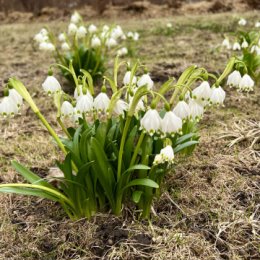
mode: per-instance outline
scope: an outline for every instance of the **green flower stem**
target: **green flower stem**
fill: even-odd
[[[123,131],[122,137],[121,139],[119,152],[118,159],[118,164],[117,177],[117,181],[119,181],[121,176],[121,172],[122,164],[123,155],[124,147],[125,143],[128,130],[129,127],[131,122],[132,116],[127,116],[127,117]]]
[[[145,136],[145,132],[143,130],[142,132],[137,143],[136,147],[134,151],[134,153],[131,160],[130,165],[129,167],[133,166],[135,162],[137,156],[141,145]]]
[[[69,139],[72,139],[71,135],[70,135],[62,121],[60,117],[57,117],[57,121],[61,127],[63,131],[67,136]]]
[[[60,148],[64,153],[66,156],[67,154],[67,152],[64,146],[56,133],[53,129],[49,124],[45,118],[40,112],[39,110],[38,112],[36,112],[37,117],[40,119],[43,124],[47,129],[51,136],[53,137]]]

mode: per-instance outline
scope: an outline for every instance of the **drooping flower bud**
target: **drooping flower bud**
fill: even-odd
[[[61,116],[64,117],[72,117],[72,116],[74,113],[74,108],[70,102],[66,101],[64,101],[61,107]]]
[[[174,135],[177,133],[181,132],[182,128],[182,122],[181,118],[177,117],[172,111],[167,111],[169,112],[166,112],[161,122],[161,130],[164,136],[166,136],[166,134]]]
[[[248,23],[247,22],[244,18],[241,18],[238,22],[238,23],[240,26],[244,26]]]
[[[68,43],[67,42],[63,42],[61,46],[62,50],[65,51],[69,51],[70,49],[70,47]]]
[[[241,75],[239,71],[236,70],[232,72],[228,77],[227,81],[227,85],[233,87],[239,87],[239,86],[241,79]]]
[[[21,107],[23,103],[23,99],[21,95],[14,89],[9,89],[9,95],[8,97],[12,99],[13,99],[13,100],[19,109]]]
[[[165,148],[161,149],[160,154],[161,154],[164,161],[169,163],[173,163],[174,161],[174,152],[172,146],[168,145]]]
[[[73,36],[74,35],[77,33],[77,29],[78,29],[76,25],[74,23],[70,23],[68,27],[68,34]]]
[[[13,116],[18,113],[19,110],[17,105],[15,101],[11,98],[8,96],[3,98],[0,104],[0,114],[4,116]]]
[[[89,33],[93,33],[92,34],[96,32],[97,31],[97,27],[93,24],[91,24],[88,28]]]
[[[240,90],[245,91],[253,91],[254,83],[254,82],[251,77],[247,74],[245,74],[242,78],[240,82],[238,87],[239,87]]]
[[[88,113],[92,111],[93,109],[93,99],[88,95],[82,95],[77,99],[76,108],[77,113]]]
[[[181,100],[183,101],[179,101],[173,110],[174,114],[183,120],[185,120],[189,118],[191,113],[190,110],[189,106],[188,105],[185,101]]]
[[[209,83],[207,81],[203,81],[199,86],[192,91],[192,97],[197,100],[200,101],[205,101],[209,100],[209,99],[211,95],[211,89]]]
[[[95,48],[101,46],[101,41],[97,36],[93,36],[93,38],[91,40],[91,47]]]
[[[78,12],[75,11],[71,17],[71,23],[72,23],[76,24],[80,22],[81,17]]]
[[[123,81],[123,82],[125,86],[130,84],[131,75],[131,71],[127,71],[124,76]],[[132,84],[136,84],[137,80],[136,76],[133,76],[132,80]]]
[[[109,49],[110,48],[114,47],[118,44],[116,40],[113,38],[109,38],[108,40],[107,38],[106,45]]]
[[[106,93],[100,92],[102,93],[100,93],[95,97],[93,105],[95,110],[99,112],[106,112],[108,109],[110,102],[110,100]]]
[[[231,45],[229,41],[229,39],[225,38],[222,43],[222,46],[226,47],[227,49],[231,49]]]
[[[120,56],[125,56],[128,52],[127,48],[125,47],[123,47],[117,51],[117,54]]]
[[[42,86],[44,90],[45,91],[49,94],[51,94],[57,92],[61,90],[61,86],[57,79],[53,76],[47,76],[47,77],[43,83]]]
[[[237,42],[235,42],[233,46],[233,50],[241,50],[241,47],[239,43]]]
[[[64,33],[60,33],[58,37],[59,41],[62,42],[66,41],[66,35]]]
[[[249,46],[247,41],[245,39],[241,45],[242,48],[247,48]]]
[[[161,118],[157,110],[153,109],[149,109],[144,115],[143,117],[140,121],[141,129],[145,130],[148,133],[152,136],[155,132],[158,132],[161,128]]]
[[[151,90],[153,88],[154,84],[154,83],[150,76],[148,75],[150,74],[144,74],[144,76],[143,74],[139,80],[138,79],[137,86],[140,87],[146,85],[147,85],[147,88]]]
[[[222,88],[222,87],[218,86],[220,87],[213,87],[212,89],[212,93],[210,99],[212,104],[217,105],[223,105],[224,99],[225,101],[225,96],[226,96],[225,92]]]
[[[129,104],[128,104],[124,101],[120,99],[116,102],[116,103],[114,107],[113,112],[117,115],[123,115],[125,111],[127,111],[129,108]]]
[[[191,99],[189,101],[189,105],[191,116],[193,120],[197,120],[197,121],[201,119],[203,115],[204,111],[204,110],[203,106],[196,101],[197,100]]]
[[[86,28],[84,26],[80,26],[77,30],[77,37],[80,38],[84,38],[86,36],[87,32]]]

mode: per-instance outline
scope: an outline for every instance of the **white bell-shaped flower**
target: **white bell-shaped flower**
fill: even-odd
[[[57,92],[61,90],[61,86],[57,79],[53,76],[47,76],[47,77],[43,83],[42,86],[45,92],[48,92],[46,93],[51,94]]]
[[[131,71],[127,71],[124,76],[123,81],[123,83],[125,86],[130,84],[131,76]],[[132,81],[131,83],[134,84],[136,84],[137,80],[136,76],[133,76]]]
[[[173,24],[169,22],[169,23],[166,24],[166,27],[170,29],[170,28],[174,27],[171,25]]]
[[[169,134],[173,136],[176,132],[177,133],[181,132],[182,128],[182,122],[181,118],[177,117],[172,111],[167,111],[169,112],[166,112],[162,120],[161,125],[161,131],[165,137],[166,134]]]
[[[89,33],[93,34],[94,33],[97,31],[97,27],[93,24],[91,24],[88,28]]]
[[[109,106],[110,102],[110,100],[106,93],[100,92],[102,93],[100,93],[95,97],[93,107],[94,105],[94,109],[99,112],[106,112]]]
[[[130,31],[127,33],[127,37],[129,38],[133,38],[134,37],[134,33]]]
[[[76,34],[78,29],[76,25],[74,23],[70,23],[68,27],[68,34],[73,36],[74,35]]]
[[[240,26],[244,26],[248,23],[247,22],[244,18],[241,18],[238,22],[238,23]]]
[[[60,33],[58,37],[59,41],[62,42],[66,41],[66,35],[64,33]]]
[[[242,78],[239,84],[239,89],[243,91],[253,91],[254,83],[253,79],[247,74],[245,74]]]
[[[204,111],[204,110],[203,106],[196,101],[197,100],[191,99],[189,101],[189,105],[191,116],[193,120],[200,120],[202,118]]]
[[[14,89],[9,89],[9,98],[13,99],[13,100],[19,109],[21,107],[23,103],[23,99],[21,95]]]
[[[49,34],[47,29],[43,28],[40,30],[40,33],[45,36],[49,36],[47,35]]]
[[[81,18],[81,17],[78,12],[75,11],[71,17],[71,23],[72,23],[76,24],[80,22]]]
[[[70,47],[68,43],[67,42],[63,42],[61,46],[62,50],[65,51],[69,51],[70,49]]]
[[[143,117],[140,121],[141,129],[145,130],[148,133],[152,136],[155,132],[158,132],[161,128],[161,118],[157,110],[153,109],[149,109],[144,115]]]
[[[154,157],[153,165],[158,165],[164,163],[164,159],[161,153],[160,154],[156,154],[155,159]]]
[[[255,27],[258,28],[260,28],[260,22],[259,21],[255,23]]]
[[[226,47],[227,49],[231,49],[231,45],[229,39],[225,38],[222,43],[222,46]]]
[[[192,91],[192,97],[197,100],[200,101],[205,101],[209,100],[209,99],[211,95],[211,89],[209,83],[207,81],[203,81],[199,86]]]
[[[189,106],[186,102],[182,100],[183,101],[179,101],[176,106],[175,106],[173,110],[174,114],[183,120],[185,120],[189,118],[191,114]]]
[[[239,43],[237,42],[236,41],[233,45],[233,50],[241,50],[241,47]]]
[[[141,76],[137,83],[137,86],[140,87],[146,85],[147,85],[148,89],[152,90],[151,89],[153,88],[154,84],[154,83],[150,76],[148,75],[150,74],[145,74]]]
[[[93,98],[90,98],[90,96],[86,94],[87,95],[82,94],[84,95],[79,96],[77,100],[76,107],[77,114],[78,113],[88,113],[92,111],[93,109]]]
[[[52,43],[46,42],[41,42],[39,45],[39,49],[45,51],[55,51],[55,47]]]
[[[251,48],[251,53],[255,53],[254,52],[258,55],[260,55],[260,47],[256,46],[258,45],[253,45]]]
[[[84,26],[80,26],[77,30],[77,37],[80,38],[80,39],[85,37],[87,33],[87,31],[85,27]]]
[[[91,40],[91,47],[95,48],[101,46],[101,41],[97,36],[93,36],[93,38]]]
[[[106,45],[109,49],[110,48],[117,46],[118,43],[117,42],[114,38],[109,38],[108,40],[107,38]]]
[[[124,115],[124,112],[128,110],[129,108],[129,104],[124,101],[120,99],[119,99],[116,103],[114,107],[113,112],[117,115]]]
[[[76,109],[78,108],[74,108],[73,115],[72,113],[71,120],[75,123],[79,123],[79,119],[82,118],[83,118],[82,113],[81,113]]]
[[[213,87],[212,90],[211,98],[210,99],[212,104],[217,105],[223,105],[224,99],[225,101],[225,96],[226,96],[225,92],[222,88],[221,86],[217,87]]]
[[[228,77],[227,81],[227,85],[233,87],[238,87],[240,83],[241,79],[241,75],[239,71],[236,70],[232,72]]]
[[[104,33],[105,32],[108,32],[110,28],[109,27],[108,25],[104,25],[102,29]]]
[[[4,116],[12,116],[18,113],[19,110],[17,105],[15,101],[11,98],[8,96],[9,97],[4,97],[1,102],[0,105],[0,114]]]
[[[43,34],[39,33],[34,36],[34,40],[39,43],[44,42],[46,38]]]
[[[117,55],[122,56],[123,56],[127,55],[128,51],[129,50],[125,47],[123,47],[117,51]]]
[[[122,37],[123,33],[123,31],[121,27],[122,26],[117,25],[112,31],[111,33],[111,37],[115,39],[115,40],[121,37]]]
[[[247,41],[245,40],[244,40],[241,45],[242,48],[247,48],[249,45]]]
[[[74,108],[70,102],[66,101],[65,100],[62,104],[61,109],[61,116],[64,117],[72,117],[74,113]]]
[[[135,32],[133,36],[133,40],[136,41],[140,40],[139,39],[139,33]]]
[[[173,163],[174,161],[174,152],[172,146],[168,145],[165,148],[161,149],[160,154],[161,154],[164,161],[169,163]]]

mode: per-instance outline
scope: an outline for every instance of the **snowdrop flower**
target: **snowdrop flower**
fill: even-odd
[[[76,25],[74,23],[70,23],[68,27],[68,34],[71,35],[75,35],[76,34],[78,29]]]
[[[212,93],[210,99],[212,104],[219,105],[223,105],[224,99],[225,99],[225,95],[226,95],[224,90],[220,86],[218,87],[213,87],[212,89]]]
[[[170,22],[166,24],[167,29],[168,28],[172,28],[172,22],[171,24]]]
[[[252,53],[256,52],[258,56],[259,54],[260,56],[260,49],[257,45],[253,45],[251,48],[251,53]]]
[[[71,23],[77,24],[77,22],[78,24],[81,18],[78,12],[75,11],[73,15],[71,17]]]
[[[110,100],[106,93],[101,92],[101,93],[98,94],[94,100],[93,107],[94,105],[95,110],[97,110],[99,112],[106,112],[109,106],[110,102]]]
[[[159,154],[157,154],[154,159],[153,164],[154,165],[156,165],[164,163],[164,158],[163,158],[161,153]]]
[[[46,38],[43,34],[39,33],[34,36],[34,40],[39,43],[44,42]]]
[[[233,87],[238,87],[240,83],[241,79],[241,75],[239,71],[236,70],[232,72],[228,77],[227,81],[227,85]]]
[[[77,98],[76,109],[77,113],[88,113],[92,111],[93,107],[93,98],[90,98],[90,96],[86,94],[87,95],[82,94],[84,95],[79,96],[78,100]]]
[[[152,136],[153,134],[161,129],[161,118],[157,110],[153,109],[149,109],[144,115],[142,119],[140,121],[141,129],[145,130],[147,132]]]
[[[241,50],[241,47],[239,43],[237,42],[235,42],[233,46],[233,50]]]
[[[104,25],[102,29],[104,33],[105,32],[108,32],[109,30],[109,26],[108,25]]]
[[[227,49],[231,49],[231,45],[229,41],[229,39],[225,38],[222,43],[222,46],[226,47]]]
[[[131,75],[131,71],[127,71],[124,76],[123,80],[124,86],[129,85],[130,83]],[[134,84],[136,84],[137,80],[136,76],[133,76],[132,81],[131,83]]]
[[[43,28],[40,30],[40,33],[44,36],[48,36],[48,33],[47,29]]]
[[[39,49],[45,51],[55,51],[55,46],[51,43],[45,42],[41,42],[39,46]]]
[[[198,100],[199,101],[205,101],[209,100],[209,99],[211,95],[211,89],[209,83],[207,81],[203,81],[199,86],[192,91],[192,96],[193,98]]]
[[[247,21],[243,18],[241,18],[238,23],[240,26],[245,26],[247,23]]]
[[[256,22],[255,25],[256,28],[260,28],[260,22]]]
[[[76,100],[83,95],[83,92],[82,87],[84,86],[80,85],[79,86],[75,88],[74,93],[74,97]]]
[[[204,109],[202,105],[201,105],[193,99],[190,99],[189,101],[189,105],[191,116],[193,120],[200,120],[202,118],[204,111]]]
[[[60,33],[58,37],[58,38],[60,42],[64,42],[66,39],[66,35],[64,33]]]
[[[123,47],[117,51],[117,53],[119,56],[123,56],[127,54],[128,53],[128,49],[125,47]]]
[[[94,48],[101,46],[101,40],[96,36],[94,36],[91,40],[91,46]]]
[[[152,90],[151,89],[153,88],[154,84],[154,83],[150,76],[148,75],[150,74],[145,74],[141,76],[137,83],[137,86],[140,87],[146,85],[147,85],[148,89]]]
[[[136,41],[140,40],[139,39],[139,33],[135,32],[133,36],[133,40]]]
[[[9,98],[13,100],[17,106],[18,108],[22,106],[23,102],[23,99],[21,95],[14,89],[9,89]]]
[[[62,43],[61,47],[63,51],[67,51],[70,50],[70,47],[68,43],[67,42],[63,42],[65,43]]]
[[[179,101],[173,110],[174,114],[183,120],[185,120],[189,118],[191,114],[190,109],[188,105],[185,101]]]
[[[247,48],[249,46],[247,41],[245,39],[241,45],[242,48]]]
[[[86,28],[84,26],[80,26],[77,30],[77,37],[80,38],[84,38],[86,36],[87,32]]]
[[[51,94],[57,92],[61,90],[61,86],[57,79],[53,76],[47,76],[47,77],[43,83],[42,86],[45,92],[48,92],[46,93]]]
[[[172,146],[168,145],[165,148],[161,149],[160,154],[161,154],[164,161],[166,162],[173,163],[174,159],[174,152]]]
[[[0,105],[0,114],[4,116],[12,116],[18,113],[18,107],[16,103],[13,99],[8,96],[9,97],[4,97],[1,102]]]
[[[91,24],[88,28],[89,33],[95,33],[97,31],[97,27],[93,24]]]
[[[110,48],[113,47],[117,45],[117,41],[113,38],[109,38],[108,40],[107,38],[106,45],[109,49]]]
[[[62,104],[61,109],[61,116],[64,117],[69,117],[73,116],[74,112],[74,108],[70,102],[66,101],[65,100]]]
[[[245,74],[242,78],[239,84],[239,89],[245,91],[252,91],[254,86],[254,82],[251,77],[247,74]]]
[[[117,115],[124,115],[124,111],[127,111],[129,107],[129,105],[124,101],[120,99],[116,102],[116,103],[114,107],[113,112]]]
[[[164,117],[161,122],[161,130],[164,136],[166,136],[166,134],[169,134],[173,136],[176,133],[181,132],[182,128],[182,122],[181,118],[177,117],[172,111],[169,111],[165,113]]]
[[[123,32],[122,28],[118,25],[112,30],[111,35],[111,37],[115,39],[117,39],[121,37],[122,37],[123,33]]]
[[[134,33],[130,31],[127,33],[127,37],[129,38],[133,38],[134,37]]]
[[[79,113],[75,107],[71,118],[74,123],[79,123],[79,119],[82,118],[83,118],[82,113]]]

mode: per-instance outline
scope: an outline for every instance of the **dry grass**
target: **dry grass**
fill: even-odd
[[[200,259],[204,260],[227,259],[237,260],[248,259],[259,259],[260,227],[260,171],[259,158],[244,152],[246,142],[238,142],[229,148],[226,140],[218,138],[220,132],[224,130],[223,124],[227,125],[236,138],[248,131],[239,124],[240,130],[232,129],[235,119],[260,121],[259,109],[260,86],[248,98],[231,90],[227,90],[226,110],[217,110],[210,114],[206,113],[201,129],[202,138],[199,146],[192,157],[176,166],[175,171],[168,175],[165,184],[165,193],[154,205],[154,215],[150,224],[138,221],[138,212],[132,213],[132,209],[126,209],[123,217],[117,218],[108,214],[99,214],[90,221],[82,220],[75,222],[68,220],[61,208],[54,203],[35,198],[11,195],[0,195],[0,259],[7,260],[54,260],[79,259],[83,260],[106,259],[134,260],[141,259],[161,260],[170,259]],[[227,59],[226,53],[219,53],[215,48],[215,43],[222,40],[220,29],[229,30],[227,14],[209,17],[199,16],[189,18],[181,17],[171,19],[178,29],[170,38],[144,29],[158,25],[159,20],[137,21],[119,21],[130,29],[137,29],[143,32],[142,46],[138,49],[142,59],[152,71],[153,79],[159,83],[171,75],[178,75],[187,65],[195,62],[214,72],[219,72]],[[42,176],[47,176],[49,168],[54,166],[54,162],[60,155],[53,145],[40,124],[28,109],[24,107],[23,117],[17,117],[8,123],[1,121],[0,150],[0,163],[1,169],[0,182],[12,182],[21,181],[9,164],[11,159],[17,159],[29,166]],[[52,111],[52,105],[41,92],[40,85],[46,74],[51,59],[46,62],[45,56],[34,51],[29,41],[42,25],[37,23],[28,25],[21,24],[0,26],[0,44],[5,49],[0,54],[0,74],[3,81],[12,75],[19,77],[30,88],[43,112],[55,126],[55,115]],[[56,29],[64,25],[51,23]],[[162,24],[170,19],[160,20]],[[248,18],[256,15],[248,13]]]

